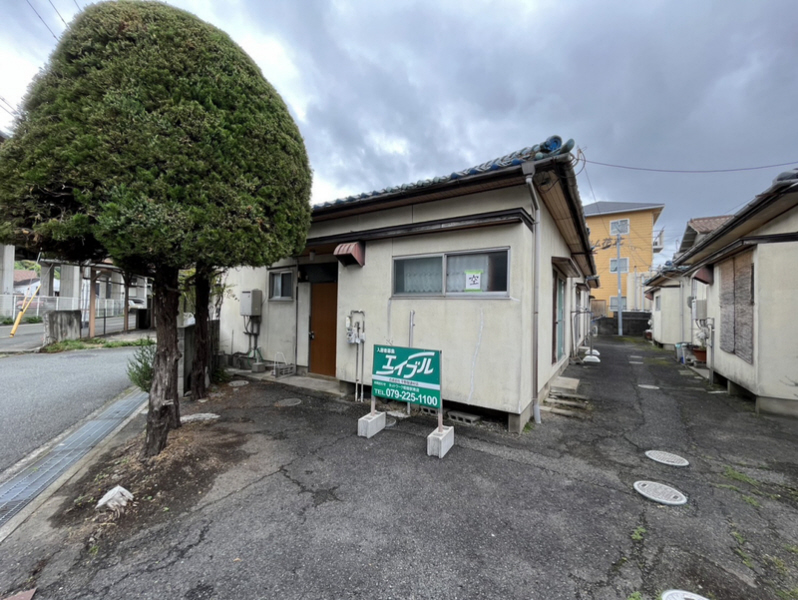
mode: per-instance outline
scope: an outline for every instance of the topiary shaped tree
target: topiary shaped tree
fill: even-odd
[[[283,101],[248,55],[224,33],[187,12],[160,3],[123,0],[92,5],[77,16],[64,34],[46,66],[32,82],[10,140],[0,146],[0,238],[5,242],[37,249],[69,261],[110,258],[130,272],[153,274],[158,349],[155,357],[144,456],[154,456],[165,446],[171,419],[178,419],[176,391],[178,287],[178,270],[194,265],[229,266],[270,264],[302,249],[310,222],[311,171],[301,135]]]

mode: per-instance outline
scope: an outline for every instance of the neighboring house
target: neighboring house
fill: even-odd
[[[30,295],[39,287],[40,281],[40,276],[35,270],[15,270],[13,275],[14,285],[14,294]]]
[[[652,340],[661,347],[672,348],[678,343],[688,343],[700,346],[705,342],[698,336],[700,329],[693,318],[693,302],[706,300],[706,284],[685,274],[686,267],[674,267],[669,264],[645,282],[646,296],[651,302]],[[718,216],[691,219],[687,224],[676,257],[683,255],[697,245],[715,230],[730,220],[733,216]]]
[[[595,298],[594,305],[600,315],[618,311],[618,268],[621,273],[621,310],[641,311],[650,308],[643,294],[643,284],[653,271],[653,255],[662,250],[662,232],[654,237],[654,227],[664,207],[660,204],[615,202],[597,202],[583,207],[592,246],[595,253],[595,264],[602,285],[592,293]],[[627,231],[622,237],[619,263],[616,233]]]
[[[226,281],[236,299],[249,289],[265,290],[258,346],[268,361],[284,360],[302,372],[329,376],[350,384],[356,381],[357,344],[348,343],[347,324],[366,331],[364,384],[370,386],[373,344],[411,346],[443,351],[443,400],[506,413],[510,430],[521,431],[529,419],[533,402],[546,396],[552,380],[567,366],[569,355],[588,330],[589,285],[595,285],[595,270],[571,160],[572,141],[561,148],[557,138],[465,171],[314,206],[306,247],[300,255],[262,269],[243,268],[231,271]],[[225,301],[221,316],[221,348],[244,354],[249,348],[240,301]]]
[[[688,276],[706,285],[706,315],[700,305],[696,315],[706,328],[712,346],[708,352],[707,363],[717,380],[727,382],[731,391],[745,390],[755,397],[758,410],[798,416],[798,321],[796,314],[798,289],[798,169],[781,174],[769,188],[707,236],[676,259],[675,267],[686,267]]]

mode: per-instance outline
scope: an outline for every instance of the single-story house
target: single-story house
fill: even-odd
[[[589,288],[598,285],[570,152],[574,141],[550,140],[464,171],[313,206],[310,232],[303,253],[267,268],[243,268],[230,271],[226,282],[239,300],[243,291],[263,290],[258,347],[266,360],[293,364],[297,371],[335,378],[350,385],[358,380],[370,387],[374,344],[442,350],[442,397],[447,402],[507,413],[510,430],[521,430],[589,329]],[[220,315],[221,348],[232,353],[247,353],[254,329],[250,318],[242,316],[240,301],[225,301]],[[356,357],[364,350],[365,363],[361,380]],[[351,342],[365,331],[364,344]]]
[[[651,319],[652,340],[661,347],[671,348],[680,343],[693,344],[699,347],[703,342],[699,336],[701,330],[693,317],[694,302],[706,301],[706,284],[686,274],[687,267],[674,267],[670,262],[645,282],[646,296],[652,302]],[[688,221],[676,257],[683,255],[722,225],[733,217],[723,216],[695,218]]]
[[[706,329],[709,337],[707,363],[717,379],[728,384],[731,391],[747,393],[755,397],[758,410],[798,416],[798,322],[796,315],[798,287],[798,169],[782,173],[768,189],[675,260],[675,267],[686,267],[686,275],[706,285],[706,304],[697,303],[696,318]]]

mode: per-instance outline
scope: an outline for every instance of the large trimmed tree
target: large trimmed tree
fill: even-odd
[[[281,97],[265,79],[256,64],[225,33],[187,13],[157,2],[123,1],[91,5],[78,16],[63,35],[46,68],[33,80],[12,137],[0,150],[0,236],[6,242],[40,250],[64,259],[78,261],[110,257],[127,271],[153,275],[158,347],[149,402],[145,456],[154,456],[165,446],[168,431],[179,415],[176,403],[178,270],[193,266],[265,265],[301,250],[309,227],[311,174],[302,138]]]

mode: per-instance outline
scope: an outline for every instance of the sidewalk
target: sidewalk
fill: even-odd
[[[600,341],[601,365],[569,368],[564,375],[580,379],[579,393],[591,398],[590,418],[580,420],[544,414],[544,423],[521,435],[508,434],[494,425],[456,426],[455,446],[443,460],[426,457],[426,437],[435,426],[435,418],[418,415],[398,422],[369,440],[357,437],[357,420],[369,407],[268,381],[229,386],[203,404],[183,404],[184,412],[217,412],[222,418],[210,425],[188,425],[170,435],[165,477],[112,525],[93,524],[94,511],[81,509],[79,474],[0,546],[0,597],[38,585],[37,598],[335,598],[518,598],[546,600],[658,600],[664,589],[682,589],[720,600],[761,600],[786,597],[798,586],[798,422],[784,418],[756,416],[750,403],[724,394],[710,394],[705,382],[683,371],[667,354],[648,345]],[[684,506],[666,507],[642,498],[631,485],[640,478],[669,483],[689,498]],[[682,470],[653,462],[642,454],[649,449],[672,451],[691,461]],[[85,471],[83,481],[114,484],[112,460]],[[132,442],[144,427],[143,415],[119,435],[119,449]]]

